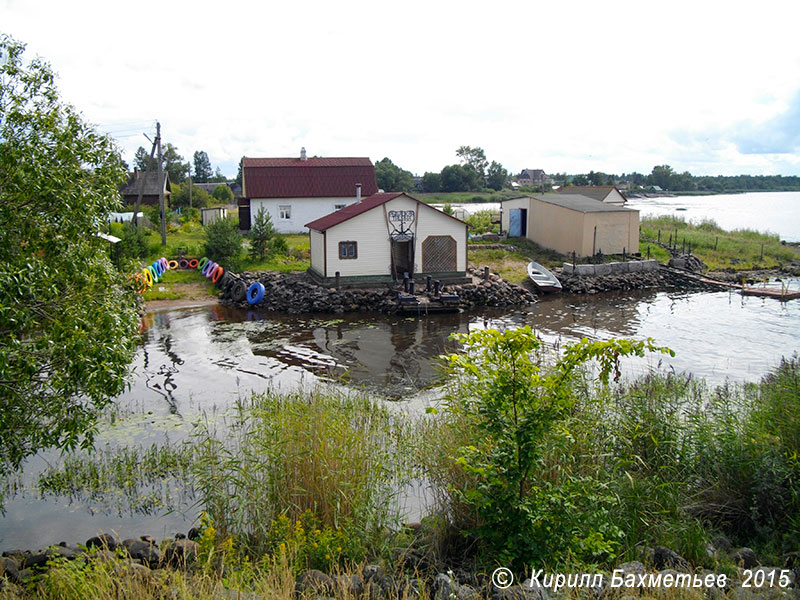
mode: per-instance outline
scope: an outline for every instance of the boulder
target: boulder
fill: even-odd
[[[313,595],[334,596],[336,589],[336,581],[326,574],[321,571],[314,569],[310,569],[302,572],[296,579],[295,592],[298,596],[313,594]]]
[[[194,541],[186,539],[176,539],[165,548],[163,555],[163,559],[164,563],[170,566],[182,568],[196,559],[199,549],[199,545]]]

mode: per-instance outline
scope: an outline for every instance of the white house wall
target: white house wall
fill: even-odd
[[[325,257],[324,246],[325,234],[311,229],[310,234],[310,242],[311,268],[319,274],[324,276],[325,270]]]
[[[305,224],[335,211],[337,205],[347,205],[355,203],[355,197],[331,197],[327,198],[308,198],[250,199],[251,228],[261,207],[269,214],[273,225],[278,233],[304,233],[308,232]],[[280,206],[291,206],[291,219],[285,220],[280,218]]]
[[[358,276],[390,275],[391,271],[391,253],[390,230],[387,226],[386,215],[391,210],[414,210],[417,216],[416,227],[412,226],[412,232],[415,232],[414,273],[420,273],[422,263],[422,244],[427,237],[433,235],[449,235],[455,240],[457,250],[456,271],[467,271],[466,226],[462,223],[435,209],[404,196],[400,196],[383,205],[379,206],[328,229],[325,238],[327,257],[326,277],[333,277],[338,270],[341,277]],[[357,241],[358,259],[339,259],[339,243],[343,241]],[[312,256],[319,251],[312,248]]]

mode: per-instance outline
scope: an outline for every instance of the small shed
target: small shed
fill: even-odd
[[[451,283],[467,281],[467,224],[404,193],[378,193],[306,224],[309,230],[311,257],[310,275],[325,284],[337,282],[349,285],[372,284],[402,279],[405,273],[419,280],[429,275],[436,279]]]
[[[591,256],[601,251],[605,254],[639,253],[639,211],[603,202],[581,195],[561,193],[553,193],[507,200],[501,203],[502,209],[501,227],[511,237],[525,237],[542,246],[564,254],[574,253],[579,256]]]
[[[221,219],[227,218],[229,209],[226,207],[214,207],[210,208],[205,208],[201,209],[202,217],[202,225],[207,226]]]

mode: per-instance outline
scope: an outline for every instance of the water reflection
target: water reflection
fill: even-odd
[[[721,383],[727,378],[756,380],[782,358],[800,350],[800,302],[781,303],[772,299],[745,298],[735,292],[693,293],[644,290],[584,297],[561,295],[546,299],[523,311],[492,310],[418,318],[359,313],[339,316],[286,316],[214,306],[149,314],[146,318],[145,340],[137,360],[136,380],[120,401],[176,414],[229,405],[239,395],[272,387],[288,389],[327,381],[340,382],[392,398],[401,398],[442,381],[438,355],[457,349],[449,336],[476,328],[532,326],[544,340],[555,345],[582,338],[607,339],[614,337],[653,338],[660,344],[672,347],[678,354],[667,366]]]
[[[319,315],[300,318],[214,306],[150,313],[142,319],[143,341],[135,360],[131,388],[120,396],[117,403],[126,419],[100,432],[97,447],[119,445],[148,445],[186,436],[192,422],[205,413],[228,411],[238,399],[254,391],[306,388],[325,382],[344,382],[349,386],[401,401],[391,404],[401,411],[420,409],[431,397],[418,391],[443,381],[437,356],[456,349],[449,335],[478,328],[532,326],[543,340],[555,346],[584,337],[606,339],[613,337],[651,338],[674,349],[677,355],[663,366],[693,373],[715,384],[731,380],[755,380],[777,364],[780,358],[800,351],[800,301],[784,303],[725,292],[695,294],[641,291],[583,297],[554,295],[523,311],[484,310],[468,313],[405,318],[361,313],[334,317]],[[62,499],[41,500],[33,490],[8,502],[6,515],[0,519],[0,547],[37,547],[64,539],[83,541],[101,529],[117,530],[124,537],[149,533],[162,537],[189,528],[193,515],[186,521],[177,513],[159,517],[121,519],[89,502],[76,502],[65,506]],[[25,468],[26,486],[31,486],[36,472],[59,460],[56,453],[42,453]],[[652,366],[647,361],[631,362],[624,371],[635,374]]]

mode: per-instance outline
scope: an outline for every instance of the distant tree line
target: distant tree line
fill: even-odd
[[[417,186],[413,174],[394,164],[388,157],[376,163],[375,168],[378,187],[386,191],[402,191],[409,192],[420,188],[425,192],[479,192],[488,189],[499,190],[504,187],[508,178],[508,171],[499,163],[495,161],[489,163],[483,149],[479,147],[461,146],[456,151],[456,155],[460,160],[459,164],[447,165],[439,172],[426,172]]]
[[[800,176],[766,175],[708,176],[696,176],[687,171],[679,174],[668,165],[657,165],[648,176],[635,172],[618,175],[591,171],[587,174],[569,175],[565,173],[556,173],[553,178],[557,185],[616,185],[623,182],[639,187],[657,186],[665,191],[686,192],[690,191],[719,193],[749,191],[791,191],[800,190]]]

